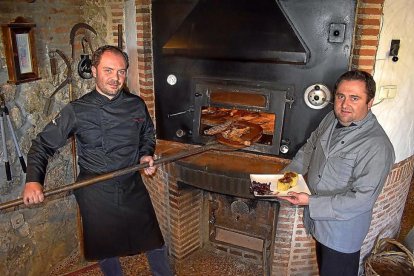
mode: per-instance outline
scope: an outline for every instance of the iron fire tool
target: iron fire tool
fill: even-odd
[[[11,173],[10,164],[9,164],[7,148],[5,135],[4,124],[4,117],[6,117],[10,132],[12,134],[12,138],[17,152],[19,157],[20,162],[23,172],[26,173],[26,164],[23,156],[20,150],[12,124],[10,118],[9,114],[8,109],[2,96],[1,94],[0,97],[0,115],[1,117],[0,124],[2,139],[3,152],[6,172],[7,180],[10,181],[12,180]]]
[[[88,186],[103,181],[117,177],[143,169],[149,167],[149,163],[144,163],[138,164],[125,168],[117,170],[90,178],[52,189],[44,191],[44,196],[46,197],[64,192],[73,190]],[[154,160],[154,165],[158,165],[167,163],[175,161],[184,158],[202,153],[210,150],[223,151],[229,151],[238,150],[239,148],[230,147],[226,145],[221,144],[214,142],[198,147],[184,151]],[[5,209],[23,204],[23,198],[19,198],[17,199],[2,203],[0,203],[0,211]]]

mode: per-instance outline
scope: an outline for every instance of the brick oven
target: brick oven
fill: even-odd
[[[249,173],[277,173],[296,152],[326,113],[333,109],[330,104],[333,82],[343,71],[348,70],[352,43],[356,2],[340,0],[321,1],[227,0],[173,1],[159,0],[152,3],[152,19],[156,123],[159,155],[170,154],[178,149],[184,150],[211,141],[211,137],[204,136],[204,131],[213,125],[214,114],[208,118],[209,111],[239,112],[271,118],[266,125],[261,125],[264,131],[261,139],[243,151],[213,151],[181,160],[163,167],[163,174],[151,181],[167,182],[168,189],[163,191],[152,191],[153,199],[159,192],[161,197],[167,196],[171,205],[156,201],[156,209],[163,209],[161,217],[169,223],[163,224],[171,254],[177,262],[188,261],[193,253],[203,250],[213,253],[223,253],[236,258],[247,266],[254,267],[255,275],[278,275],[287,270],[285,249],[281,245],[291,237],[292,230],[305,237],[303,230],[285,229],[285,217],[297,214],[297,209],[285,206],[276,201],[256,200],[249,191]],[[311,256],[303,271],[315,271],[314,261]]]
[[[350,46],[351,59],[344,65],[372,72],[378,43],[383,1],[371,0],[350,1],[354,6],[357,1],[356,25],[352,45],[329,43],[325,40],[309,43],[314,37],[330,30],[330,20],[324,9],[333,7],[340,13],[332,18],[334,23],[338,18],[353,24],[353,18],[342,18],[344,5],[335,1],[321,1],[319,6],[313,1],[280,0],[277,4],[288,8],[288,15],[301,13],[299,22],[294,22],[296,29],[312,54],[305,65],[264,61],[254,62],[233,58],[230,64],[216,63],[211,67],[207,66],[222,59],[218,57],[195,56],[195,52],[187,55],[183,49],[166,51],[160,60],[163,46],[199,1],[142,1],[137,8],[137,18],[140,94],[147,103],[150,112],[157,121],[158,139],[157,155],[165,156],[189,149],[205,142],[195,142],[191,137],[194,113],[193,96],[187,89],[194,82],[188,78],[192,73],[205,72],[213,79],[248,80],[245,73],[256,71],[264,62],[266,70],[252,82],[276,82],[285,84],[294,83],[289,77],[304,79],[306,84],[295,84],[294,94],[296,98],[294,103],[286,102],[283,134],[286,130],[286,122],[305,121],[316,114],[326,112],[325,107],[320,111],[310,108],[302,115],[293,113],[294,108],[307,107],[304,96],[306,89],[317,81],[333,88],[323,65],[338,61],[326,58],[316,58],[333,47],[338,51],[347,53]],[[219,187],[233,194],[229,198],[237,202],[232,205],[241,206],[237,201],[247,201],[249,213],[253,209],[245,195],[248,189],[246,185],[235,185],[241,178],[246,181],[248,173],[242,173],[234,168],[249,167],[251,173],[272,173],[279,170],[289,162],[288,154],[269,154],[250,150],[229,152],[210,152],[161,166],[156,176],[145,180],[153,201],[161,227],[168,245],[171,258],[175,263],[192,267],[191,259],[197,259],[197,252],[210,245],[208,205],[215,195],[222,192],[211,192]],[[283,203],[269,202],[277,205],[277,218],[274,233],[274,244],[270,262],[270,275],[317,275],[317,270],[313,239],[306,235],[302,222],[302,209]],[[361,251],[361,256],[366,256],[370,251],[378,234],[391,237],[396,235],[414,163],[412,159],[395,165],[375,206],[372,225]],[[259,275],[264,271],[262,266],[253,273],[244,267],[233,275]],[[234,243],[216,250],[235,256],[241,251],[233,250]],[[154,104],[154,98],[162,96],[170,102],[183,102],[181,107],[158,102]],[[222,275],[221,266],[217,264],[205,272],[211,275]],[[276,68],[290,68],[295,74],[288,74],[282,70],[277,73],[269,69]],[[315,27],[312,17],[321,17],[319,27]],[[233,164],[233,170],[222,166],[229,160]],[[201,173],[200,182],[192,178],[195,172]],[[234,69],[231,64],[248,66]],[[167,3],[170,9],[158,9]],[[202,267],[194,267],[193,272],[199,272]],[[227,219],[234,220],[239,215],[235,214]],[[165,27],[160,30],[156,28],[160,23]],[[171,124],[171,128],[161,128],[166,124]],[[301,126],[300,131],[312,131]],[[184,65],[180,72],[175,66]],[[347,25],[346,32],[354,30]],[[225,259],[221,254],[218,263]],[[299,6],[306,1],[307,7]],[[317,74],[310,77],[309,71]],[[177,86],[168,84],[176,81]],[[303,94],[296,94],[302,89]],[[169,113],[172,120],[167,120]],[[116,42],[116,31],[113,36]],[[183,133],[188,134],[178,138]],[[248,208],[235,208],[243,210]]]

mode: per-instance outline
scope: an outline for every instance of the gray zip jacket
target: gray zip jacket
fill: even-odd
[[[307,174],[307,182],[312,194],[309,199],[309,205],[304,208],[304,223],[307,231],[313,235],[316,240],[330,248],[343,253],[351,253],[359,251],[368,232],[372,217],[373,206],[383,186],[395,160],[394,149],[389,139],[371,110],[363,120],[354,123],[351,127],[335,128],[338,122],[332,110],[322,121],[318,127],[311,135],[307,142],[298,152],[292,161],[284,170],[296,171],[301,174]]]

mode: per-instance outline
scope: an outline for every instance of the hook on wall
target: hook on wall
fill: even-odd
[[[399,58],[398,59],[398,54],[400,46],[400,40],[394,40],[394,38],[391,42],[390,51],[389,56],[392,56],[392,61],[397,62]]]

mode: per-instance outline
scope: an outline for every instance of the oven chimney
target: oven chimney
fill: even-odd
[[[162,47],[163,54],[187,56],[206,59],[219,59],[262,62],[283,63],[306,64],[310,56],[310,52],[284,11],[276,0],[200,0],[175,32]]]

